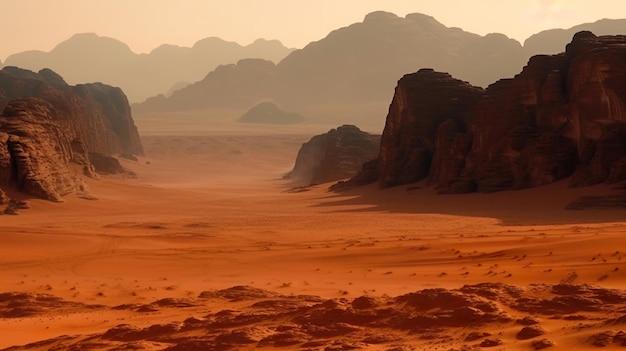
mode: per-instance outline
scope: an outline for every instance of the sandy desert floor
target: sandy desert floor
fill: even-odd
[[[618,331],[626,329],[626,211],[613,209],[566,211],[562,207],[580,195],[611,191],[605,186],[571,190],[565,182],[526,191],[462,195],[435,195],[433,190],[412,186],[380,191],[374,185],[342,194],[329,193],[325,184],[294,193],[281,175],[291,169],[298,147],[312,135],[277,130],[260,133],[234,133],[226,131],[204,135],[155,133],[144,137],[147,157],[123,163],[137,173],[138,178],[109,177],[89,182],[95,202],[71,195],[61,204],[30,200],[32,208],[17,216],[0,216],[0,350],[250,350],[255,348],[317,350],[464,350],[483,349],[530,350],[550,347],[555,350],[586,349],[602,344],[608,349],[620,348],[626,337]]]

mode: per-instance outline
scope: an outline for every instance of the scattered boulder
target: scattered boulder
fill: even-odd
[[[541,350],[549,347],[553,347],[555,345],[554,342],[551,341],[547,339],[542,339],[540,340],[534,340],[531,344],[535,350]]]
[[[604,332],[598,333],[591,336],[590,339],[591,344],[595,346],[604,347],[609,345],[613,343],[614,338],[616,335],[616,333],[612,331],[606,331]]]
[[[484,347],[485,348],[498,346],[504,343],[503,342],[501,339],[500,339],[495,338],[491,339],[486,339],[482,341],[479,345],[480,347]]]
[[[523,318],[516,320],[516,323],[525,326],[536,325],[540,323],[540,322],[538,319],[528,316],[523,317]]]
[[[475,341],[486,337],[491,336],[491,333],[483,332],[478,332],[474,331],[469,333],[468,333],[466,337],[463,339],[466,341]]]
[[[89,158],[94,167],[95,171],[99,174],[106,175],[124,175],[133,177],[136,176],[135,173],[123,167],[118,159],[112,156],[107,156],[96,152],[92,152],[94,153],[89,153]]]
[[[527,326],[523,328],[516,334],[516,338],[520,340],[524,340],[534,338],[545,334],[546,332],[543,328],[538,325],[535,325],[531,326]]]

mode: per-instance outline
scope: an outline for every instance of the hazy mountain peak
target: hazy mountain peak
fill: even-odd
[[[281,41],[275,39],[271,39],[269,40],[264,38],[260,38],[258,39],[257,39],[252,43],[246,46],[246,48],[278,48],[285,48],[285,47]]]
[[[176,45],[172,44],[163,44],[152,50],[149,54],[150,55],[167,54],[171,53],[173,54],[177,52],[183,52],[189,50],[189,48]]]
[[[251,57],[266,59],[277,63],[293,50],[285,47],[280,41],[260,39],[245,47],[235,42],[226,41],[217,37],[210,37],[197,41],[192,48],[169,44],[164,44],[154,49],[150,53],[136,54],[124,43],[116,39],[100,36],[94,33],[79,33],[60,43],[51,52],[37,51],[27,51],[10,55],[3,64],[10,66],[16,66],[36,71],[46,68],[50,68],[59,73],[71,84],[85,83],[98,81],[121,87],[131,101],[141,101],[150,96],[169,91],[178,82],[192,82],[200,80],[219,65],[234,63],[243,58]]]
[[[405,19],[412,22],[423,26],[430,26],[436,28],[445,28],[445,25],[444,25],[438,21],[433,17],[425,14],[419,13],[412,13],[406,15]]]
[[[218,37],[212,36],[197,41],[193,46],[192,48],[194,49],[203,48],[209,48],[219,46],[233,46],[240,47],[240,45],[235,42],[232,42],[224,40]]]
[[[581,24],[567,29],[552,29],[543,31],[533,35],[524,41],[524,47],[530,55],[539,53],[548,54],[554,54],[559,52],[564,45],[568,44],[576,32],[586,31],[590,31],[599,36],[626,34],[626,19],[608,19],[604,18],[594,22]]]
[[[111,53],[111,51],[122,53],[122,52],[131,54],[133,53],[128,45],[116,39],[104,36],[100,36],[95,33],[79,33],[58,44],[52,51],[53,52],[75,51],[88,52],[93,52],[94,50],[98,52],[106,52]]]
[[[372,22],[379,22],[384,23],[395,20],[399,19],[399,18],[396,14],[388,12],[382,11],[376,11],[370,13],[366,15],[363,21],[363,23]]]

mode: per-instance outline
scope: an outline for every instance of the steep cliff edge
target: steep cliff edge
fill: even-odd
[[[351,125],[344,125],[325,133],[314,137],[300,148],[293,170],[284,177],[304,185],[317,184],[353,177],[361,168],[362,164],[375,158],[378,152],[380,137],[361,131],[358,127]]]
[[[37,73],[8,66],[0,72],[0,121],[0,188],[11,188],[28,195],[53,201],[62,201],[62,196],[77,191],[86,191],[81,175],[96,177],[96,170],[90,160],[90,155],[95,153],[110,156],[122,154],[127,155],[143,155],[143,149],[131,115],[127,99],[121,90],[98,83],[75,86],[68,86],[61,77],[49,70],[43,70]]]
[[[564,53],[550,56],[545,55],[532,57],[521,73],[511,79],[503,79],[482,90],[442,73],[426,70],[404,76],[398,83],[383,132],[378,160],[377,179],[382,187],[425,181],[444,193],[488,192],[535,187],[570,177],[574,186],[626,181],[626,48],[626,36],[596,36],[588,31],[576,34]]]

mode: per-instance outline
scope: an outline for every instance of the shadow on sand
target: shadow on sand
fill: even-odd
[[[579,210],[565,210],[566,205],[582,196],[616,193],[611,186],[603,185],[581,188],[571,188],[566,180],[556,183],[531,189],[497,192],[447,195],[437,194],[433,187],[422,187],[418,185],[400,186],[389,189],[379,189],[377,185],[370,185],[339,193],[329,192],[318,198],[320,202],[314,207],[324,207],[335,213],[346,212],[379,212],[421,214],[442,214],[473,217],[494,218],[500,221],[502,225],[517,226],[606,223],[626,221],[626,208],[602,208]]]

